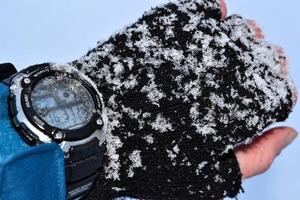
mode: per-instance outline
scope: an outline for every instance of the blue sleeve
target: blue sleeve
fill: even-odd
[[[5,85],[0,83],[0,200],[34,200],[38,199],[49,200],[61,200],[65,199],[65,185],[64,162],[63,152],[57,144],[43,144],[32,147],[27,145],[13,128],[8,116],[7,103],[9,88]]]

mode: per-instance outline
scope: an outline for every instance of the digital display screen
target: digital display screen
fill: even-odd
[[[62,129],[66,129],[71,130],[81,128],[87,124],[91,119],[93,115],[93,111],[95,110],[94,102],[91,95],[85,87],[78,81],[68,77],[50,76],[43,79],[36,84],[32,91],[31,95],[31,99],[33,107],[38,115],[47,123],[51,126]]]

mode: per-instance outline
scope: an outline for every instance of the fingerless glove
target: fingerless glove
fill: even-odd
[[[233,15],[221,22],[220,2],[216,0],[180,0],[156,7],[147,12],[134,23],[120,30],[104,42],[98,43],[97,47],[91,50],[84,56],[71,64],[93,79],[102,93],[109,121],[106,138],[107,146],[104,169],[94,190],[89,199],[104,200],[122,196],[128,196],[143,199],[170,199],[186,200],[191,199],[218,200],[227,197],[235,197],[241,189],[241,173],[233,150],[237,145],[250,143],[254,137],[260,135],[265,127],[275,122],[285,120],[293,107],[291,81],[280,73],[279,58],[274,47],[265,41],[254,40],[255,33],[241,16]]]

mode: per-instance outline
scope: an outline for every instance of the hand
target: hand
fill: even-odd
[[[268,170],[275,158],[279,155],[281,151],[289,145],[297,136],[297,132],[293,128],[287,127],[277,127],[279,128],[274,128],[264,133],[260,136],[254,139],[253,143],[249,145],[243,145],[235,149],[235,154],[239,163],[242,175],[242,179],[246,179],[265,172],[267,170]],[[288,71],[287,66],[288,64],[282,48],[278,47],[278,54],[282,56],[282,58],[280,62],[282,75],[286,76]],[[254,20],[248,20],[249,25],[256,33],[256,40],[265,39],[262,31],[256,24]],[[224,20],[227,15],[227,9],[224,0],[221,0],[222,19]],[[293,96],[294,104],[297,100],[297,92],[295,88],[293,91]]]
[[[266,171],[271,165],[274,159],[279,155],[282,150],[286,147],[297,137],[297,133],[294,129],[287,127],[280,127],[278,128],[274,128],[266,132],[261,136],[257,137],[252,144],[248,145],[244,145],[236,149],[235,152],[238,162],[239,162],[242,175],[242,179],[250,178],[251,177],[262,173]]]

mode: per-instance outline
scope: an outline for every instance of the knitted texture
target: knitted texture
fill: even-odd
[[[144,199],[191,199],[218,200],[227,196],[235,197],[241,189],[241,173],[232,149],[238,145],[250,143],[254,137],[261,134],[264,128],[275,122],[286,120],[294,105],[291,89],[291,81],[281,74],[279,58],[274,47],[266,42],[254,40],[255,33],[241,16],[233,15],[222,21],[218,0],[182,0],[169,3],[152,9],[131,25],[117,32],[106,41],[99,44],[80,59],[71,63],[94,80],[103,96],[107,114],[109,120],[106,139],[107,145],[104,167],[97,185],[89,199],[110,199],[120,196],[128,196]]]

